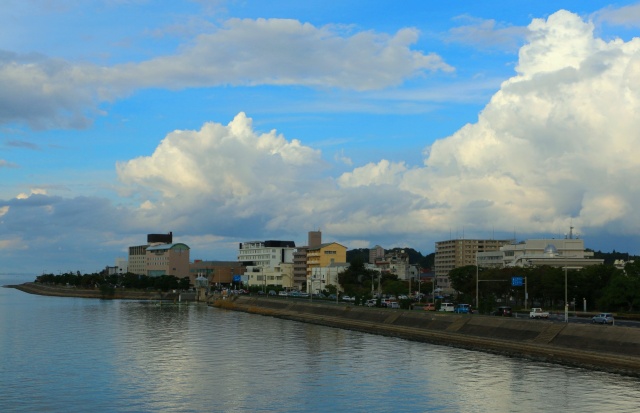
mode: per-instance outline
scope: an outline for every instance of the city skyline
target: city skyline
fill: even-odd
[[[0,214],[0,272],[96,271],[126,255],[128,246],[143,244],[146,234],[174,232],[174,239],[190,246],[192,259],[233,260],[239,243],[255,239],[286,239],[305,246],[308,231],[321,230],[326,241],[338,242],[349,249],[410,247],[426,255],[434,251],[435,242],[448,239],[563,238],[571,226],[589,249],[640,254],[637,176],[640,120],[636,115],[640,100],[640,2],[629,1],[597,5],[576,0],[539,4],[463,1],[445,5],[419,1],[335,2],[189,0],[157,3],[138,0],[79,1],[9,0],[0,13]]]

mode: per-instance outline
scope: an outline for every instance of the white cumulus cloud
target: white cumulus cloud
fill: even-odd
[[[166,137],[152,156],[132,160],[117,166],[121,182],[147,192],[156,209],[145,209],[169,222],[186,222],[185,214],[212,227],[255,234],[260,230],[296,233],[308,228],[322,228],[337,237],[360,239],[409,241],[405,235],[442,237],[453,229],[464,228],[468,236],[486,237],[494,228],[509,234],[514,229],[522,233],[557,234],[567,230],[572,223],[581,233],[632,233],[638,230],[639,215],[634,207],[640,200],[639,184],[632,178],[640,174],[640,143],[638,109],[640,101],[640,39],[604,41],[594,36],[592,24],[571,13],[561,10],[545,20],[535,19],[528,28],[531,33],[527,44],[521,49],[516,74],[505,82],[479,115],[478,122],[464,126],[453,135],[435,142],[426,152],[424,165],[411,167],[402,162],[379,161],[360,166],[332,180],[322,174],[320,153],[295,140],[291,141],[273,131],[265,134],[255,132],[250,120],[242,113],[227,125],[208,123],[199,131],[175,131]],[[151,192],[163,194],[153,200]]]

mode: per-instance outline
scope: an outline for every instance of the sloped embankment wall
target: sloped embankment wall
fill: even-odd
[[[640,329],[627,327],[555,323],[550,321],[493,317],[486,316],[358,307],[348,304],[277,298],[269,298],[240,296],[232,300],[217,300],[211,304],[217,307],[359,331],[476,350],[566,364],[636,376],[640,376]]]

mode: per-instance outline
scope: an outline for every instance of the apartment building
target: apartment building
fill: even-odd
[[[544,266],[582,268],[592,265],[602,264],[605,260],[593,258],[593,252],[585,251],[584,240],[570,237],[570,238],[531,239],[517,243],[511,243],[503,246],[497,251],[478,253],[478,266],[491,268]]]
[[[167,234],[147,234],[147,244],[129,247],[129,253],[127,263],[127,268],[128,272],[135,274],[150,276],[172,275],[181,278],[189,276],[189,252],[190,248],[185,244],[181,243],[173,243],[172,231]]]
[[[294,275],[294,289],[302,290],[303,286],[307,284],[307,251],[309,247],[319,247],[322,243],[322,233],[319,231],[308,231],[308,241],[307,245],[298,247],[294,253],[293,261],[294,265],[293,271]]]
[[[472,239],[453,239],[435,243],[435,267],[436,287],[441,289],[446,292],[452,291],[448,275],[452,269],[468,265],[476,265],[476,254],[482,252],[497,251],[503,246],[511,243],[511,240],[494,240]]]
[[[344,291],[340,287],[338,276],[340,273],[348,269],[350,264],[343,262],[341,263],[334,263],[324,267],[314,267],[310,277],[307,281],[306,291],[314,294],[321,292],[326,289],[329,284],[336,287],[338,291]]]
[[[239,262],[247,266],[267,268],[272,268],[282,263],[293,263],[293,255],[295,251],[295,243],[292,241],[267,240],[269,241],[251,241],[240,243],[237,257]]]
[[[243,282],[249,286],[257,286],[261,287],[265,290],[270,287],[275,287],[288,290],[294,289],[293,263],[281,263],[273,267],[248,267],[243,277]]]
[[[375,247],[369,250],[369,258],[368,263],[373,264],[374,264],[378,261],[380,261],[384,260],[385,254],[385,249],[378,245],[375,246]]]
[[[174,243],[170,244],[162,244],[150,246],[146,248],[146,276],[155,277],[165,275],[171,275],[180,278],[189,277],[190,274],[189,267],[190,260],[189,253],[190,248],[185,244],[181,243]]]
[[[137,246],[133,246],[129,247],[128,262],[128,272],[135,274],[142,275],[146,275],[146,249],[149,245],[141,245]]]
[[[333,242],[327,243],[314,247],[309,247],[307,250],[307,281],[312,275],[315,269],[324,267],[328,267],[333,264],[346,263],[346,247],[340,244]]]
[[[291,241],[268,240],[266,241],[250,241],[239,244],[238,256],[238,260],[246,269],[242,277],[242,281],[250,286],[265,286],[272,285],[284,288],[292,288],[294,284],[294,254],[296,251],[295,243]]]
[[[399,280],[408,281],[411,277],[411,275],[416,275],[415,266],[412,267],[409,262],[409,255],[403,250],[399,251],[392,251],[386,254],[381,258],[377,258],[374,265],[382,272],[397,275]]]

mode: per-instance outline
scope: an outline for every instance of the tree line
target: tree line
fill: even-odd
[[[52,274],[43,274],[37,277],[35,282],[50,285],[71,286],[84,289],[98,289],[121,288],[145,290],[150,289],[164,291],[175,290],[186,290],[190,288],[190,282],[189,277],[178,278],[172,275],[165,275],[154,277],[129,273],[108,275],[103,273],[81,274],[79,271],[75,273],[71,272],[56,275]]]
[[[536,306],[553,309],[564,309],[565,287],[570,309],[582,310],[585,299],[589,311],[607,311],[632,312],[640,306],[640,259],[625,265],[624,269],[619,269],[610,264],[605,264],[586,267],[580,270],[566,269],[566,288],[565,284],[565,269],[546,266],[527,268],[478,268],[474,265],[466,266],[453,269],[448,273],[452,288],[459,292],[458,301],[474,303],[476,294],[476,285],[478,285],[479,311],[487,312],[499,302],[513,302],[520,306]],[[522,277],[524,286],[512,286],[512,277]],[[525,304],[525,281],[528,298]],[[478,271],[478,283],[476,283],[476,271]]]

